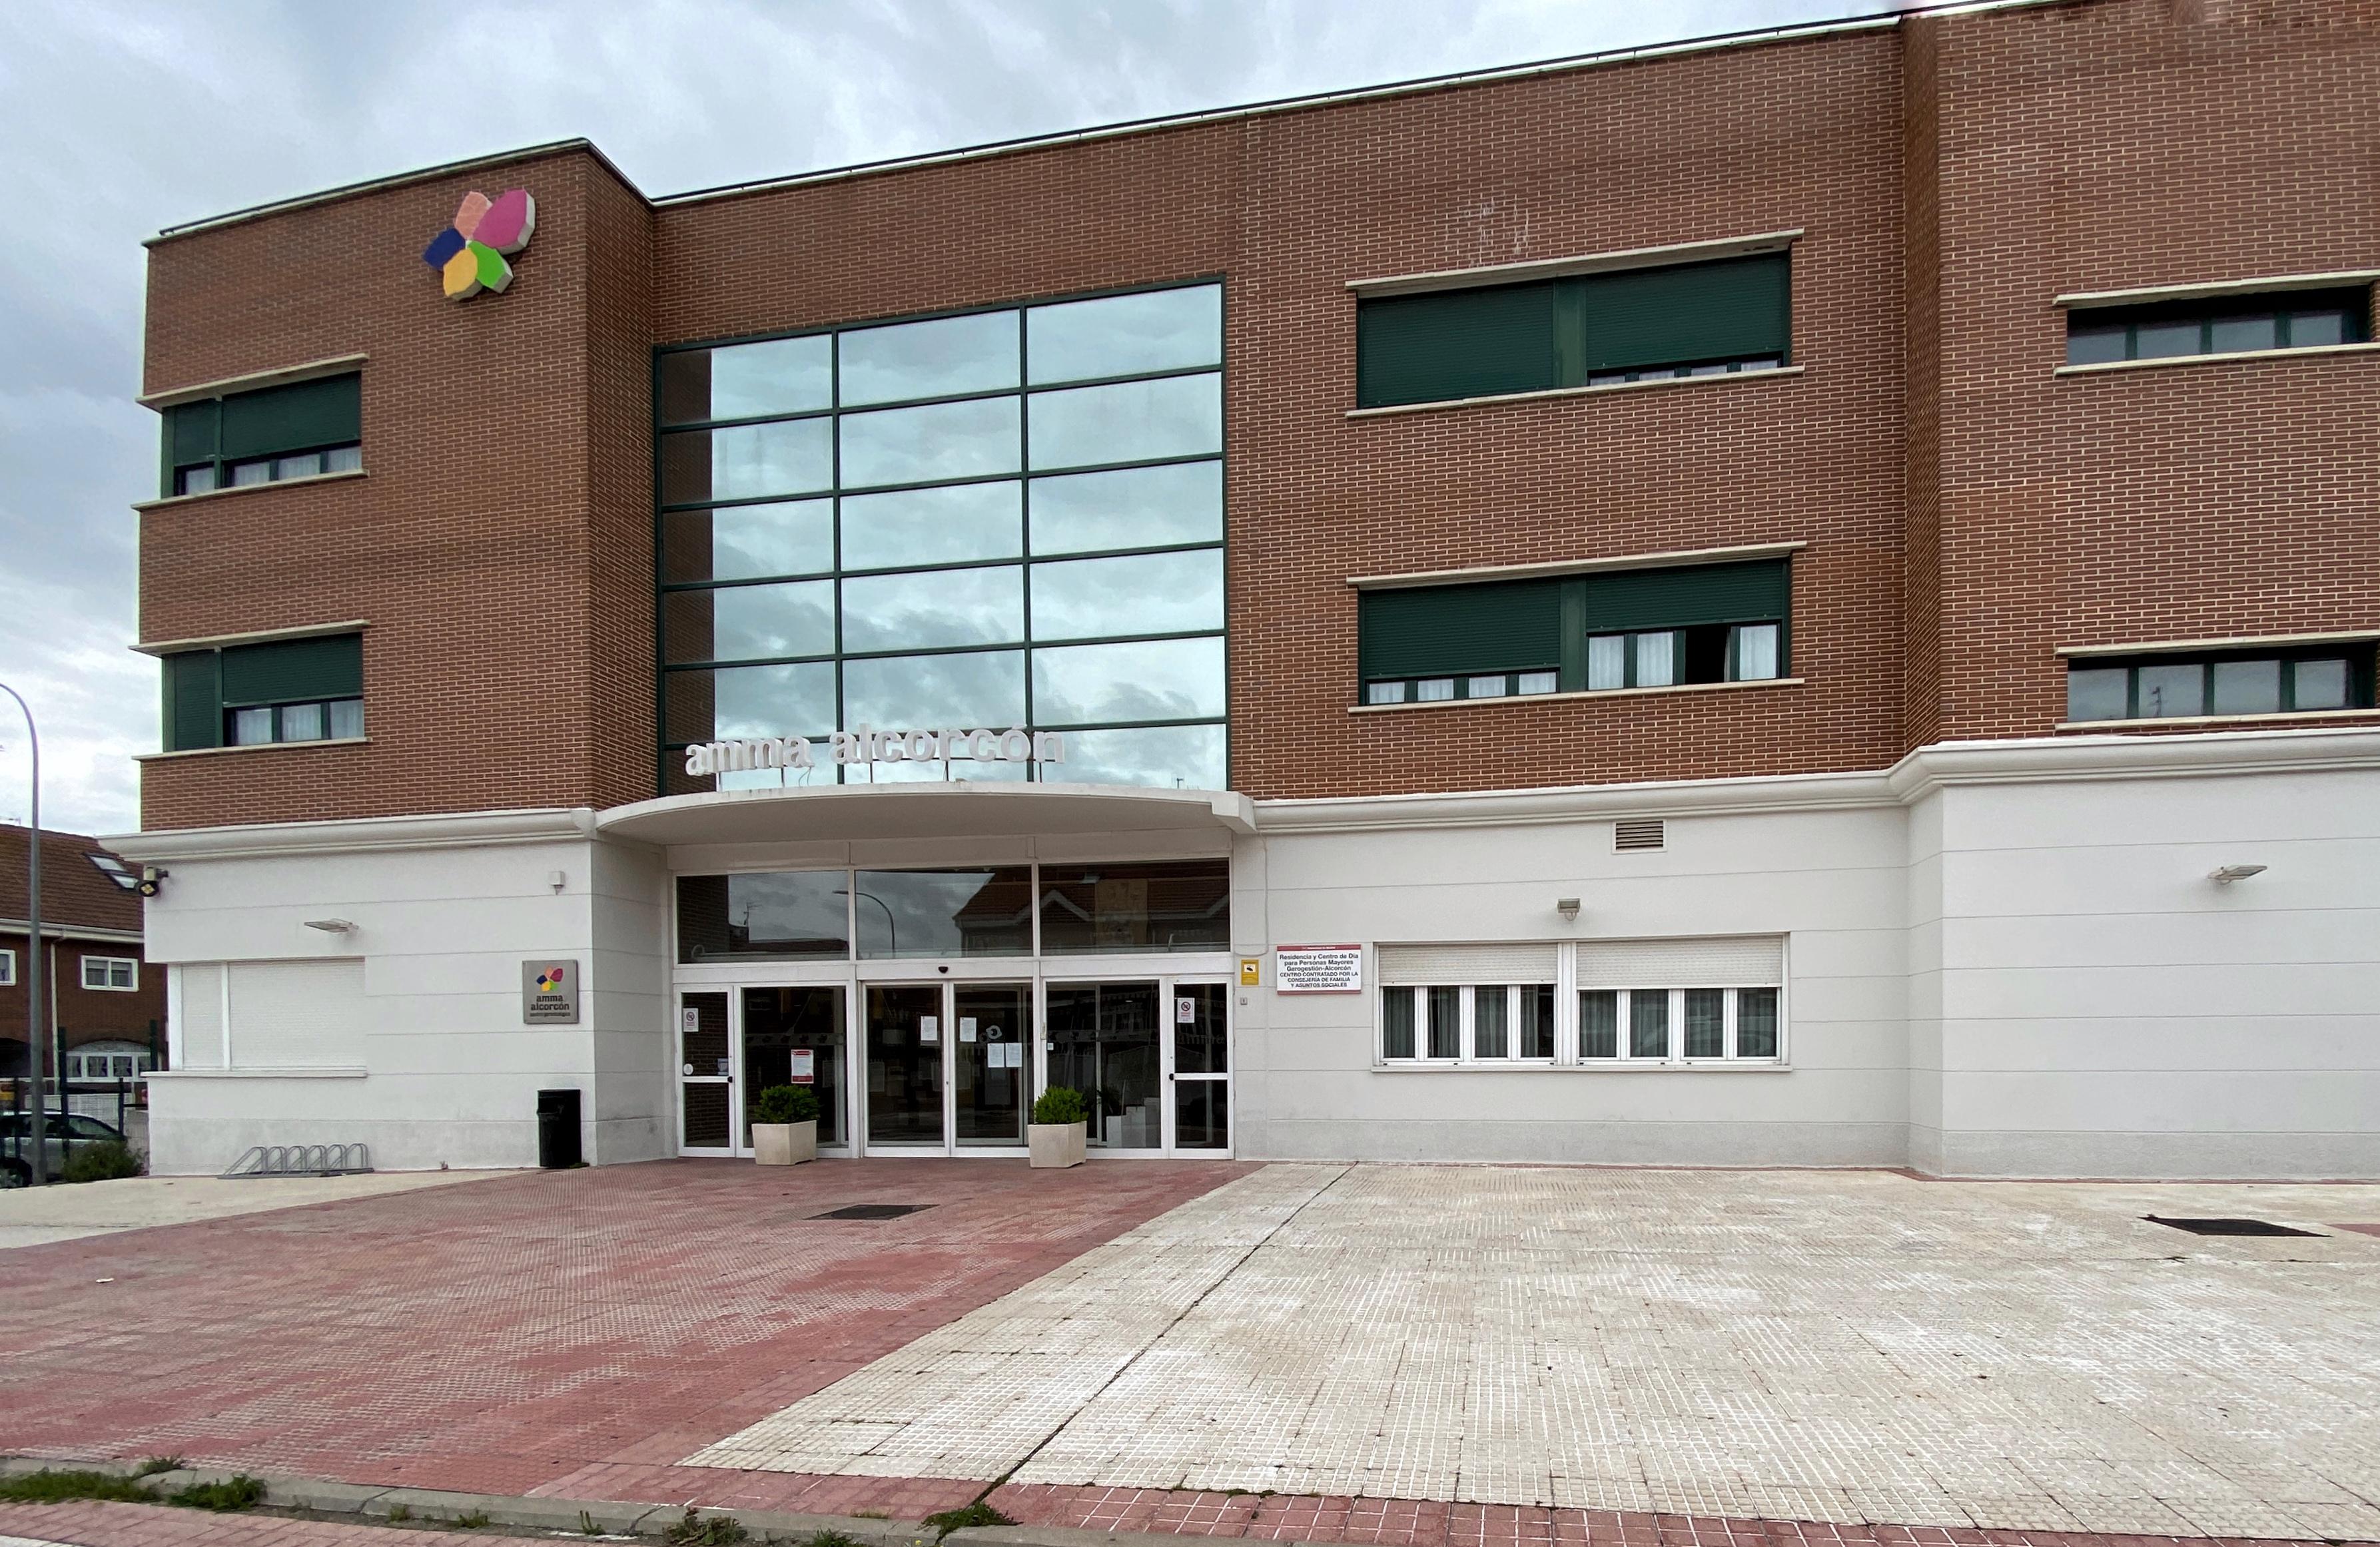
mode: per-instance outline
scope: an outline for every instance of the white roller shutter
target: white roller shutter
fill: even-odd
[[[1557,979],[1558,946],[1551,942],[1444,945],[1383,945],[1378,949],[1379,979],[1384,985],[1554,983]]]
[[[1578,945],[1577,981],[1581,987],[1667,987],[1781,985],[1784,939],[1780,937],[1755,937],[1587,942]]]
[[[363,1066],[364,971],[360,959],[325,961],[231,963],[230,968],[233,1067],[246,1070]]]
[[[223,965],[216,963],[196,963],[169,967],[169,1012],[176,1018],[173,1030],[178,1050],[176,1067],[190,1069],[219,1069],[223,1067]]]

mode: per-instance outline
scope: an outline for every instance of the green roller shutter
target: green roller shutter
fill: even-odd
[[[205,650],[166,656],[163,659],[164,750],[176,752],[221,745],[222,719],[218,651]]]
[[[1548,282],[1362,300],[1357,304],[1358,404],[1366,407],[1442,401],[1552,388],[1561,384],[1557,345],[1558,323],[1562,303],[1560,284]]]
[[[217,399],[178,405],[166,411],[166,436],[170,464],[177,467],[212,461],[216,455],[218,403]]]
[[[1790,603],[1790,576],[1786,561],[1775,560],[1733,564],[1593,574],[1585,576],[1585,624],[1589,635],[1679,628],[1700,624],[1784,620]]]
[[[350,374],[234,395],[222,400],[222,455],[227,460],[239,460],[360,441],[360,376]]]
[[[1367,591],[1359,596],[1361,671],[1366,680],[1511,671],[1557,668],[1561,655],[1560,583],[1553,579]]]
[[[231,647],[223,651],[222,682],[223,702],[230,707],[356,697],[363,692],[360,635],[345,635]]]
[[[1789,347],[1790,270],[1786,253],[1773,253],[1674,267],[1628,271],[1594,276],[1585,281],[1586,369],[1597,372],[1763,357],[1786,357]]]

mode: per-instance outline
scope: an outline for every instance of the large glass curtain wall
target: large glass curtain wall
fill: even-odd
[[[663,792],[710,788],[683,771],[687,743],[769,736],[823,738],[840,730],[1038,729],[1062,731],[1067,760],[1043,778],[1217,789],[1226,784],[1222,487],[1221,286],[1204,284],[658,353],[656,364]],[[869,778],[820,755],[815,770],[722,773],[721,787]],[[961,763],[958,778],[1025,778],[1026,764]],[[875,780],[941,778],[941,765],[880,763]]]

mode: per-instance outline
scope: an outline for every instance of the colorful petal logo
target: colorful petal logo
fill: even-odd
[[[510,284],[514,272],[506,258],[526,248],[537,224],[535,201],[524,188],[512,188],[492,200],[475,190],[465,197],[451,225],[439,233],[422,252],[423,260],[440,274],[446,297],[462,301],[484,290],[501,293]]]
[[[558,965],[542,970],[536,980],[539,993],[552,993],[558,990],[563,981],[565,969]]]

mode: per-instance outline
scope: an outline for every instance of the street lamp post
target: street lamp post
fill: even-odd
[[[27,1067],[31,1087],[24,1143],[30,1154],[27,1159],[31,1185],[40,1186],[46,1182],[45,1114],[41,1093],[42,1038],[40,1033],[40,1009],[44,1003],[41,938],[41,849],[40,774],[38,733],[32,711],[17,690],[0,682],[0,689],[17,702],[28,726],[31,780],[28,924]]]
[[[897,923],[889,905],[880,897],[863,891],[854,892],[847,888],[836,888],[834,895],[855,896],[877,902],[887,915],[889,938],[888,949],[892,954],[897,956]]]

